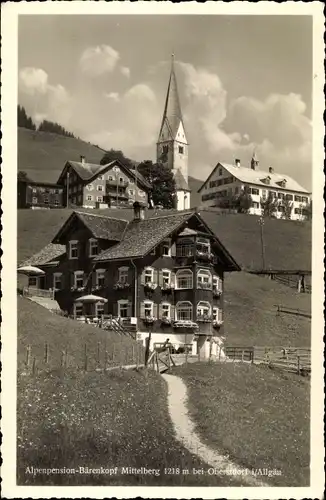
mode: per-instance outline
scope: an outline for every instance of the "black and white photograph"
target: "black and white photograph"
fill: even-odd
[[[19,5],[9,2],[3,9],[3,59],[2,172],[3,228],[2,313],[4,408],[4,497],[177,498],[268,498],[299,498],[323,495],[322,417],[323,413],[323,208],[323,108],[323,16],[321,3],[219,2],[174,4],[170,2],[23,2]]]

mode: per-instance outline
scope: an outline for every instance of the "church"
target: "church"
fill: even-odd
[[[176,207],[179,210],[186,210],[190,208],[190,196],[191,192],[188,183],[188,151],[189,145],[187,141],[178,91],[174,60],[174,55],[172,55],[171,69],[168,86],[165,104],[157,145],[157,161],[167,166],[172,170],[175,179],[177,200]]]

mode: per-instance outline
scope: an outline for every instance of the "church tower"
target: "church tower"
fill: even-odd
[[[174,64],[174,55],[172,55],[171,69],[163,115],[157,145],[157,161],[166,165],[171,169],[174,175],[176,184],[177,206],[178,210],[190,209],[190,190],[188,184],[188,145],[185,132],[181,110]]]

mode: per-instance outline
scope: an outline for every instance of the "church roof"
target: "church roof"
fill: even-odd
[[[181,169],[178,169],[174,177],[175,180],[176,190],[191,191],[188,184],[180,170]]]
[[[181,110],[180,102],[177,85],[177,82],[174,65],[174,56],[172,56],[172,60],[171,69],[168,87],[166,98],[164,111],[160,131],[160,136],[165,122],[171,135],[171,138],[175,138],[178,131],[179,126],[183,121]]]

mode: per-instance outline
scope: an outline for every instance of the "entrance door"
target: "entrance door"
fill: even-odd
[[[42,276],[38,278],[38,288],[41,289],[45,289],[45,276]]]

